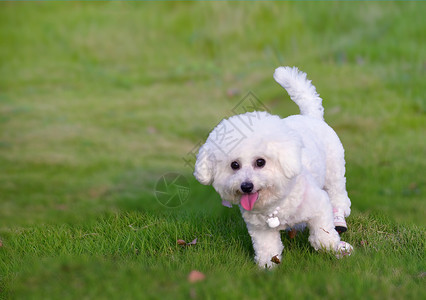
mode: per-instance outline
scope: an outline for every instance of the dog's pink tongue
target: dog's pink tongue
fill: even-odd
[[[257,193],[247,194],[243,194],[240,201],[241,204],[244,209],[249,211],[253,209],[254,204],[258,197],[258,193],[256,192]]]

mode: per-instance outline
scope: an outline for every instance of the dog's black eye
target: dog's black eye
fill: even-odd
[[[231,164],[231,168],[234,170],[238,170],[240,167],[239,163],[235,161],[234,160]]]
[[[257,159],[256,162],[256,166],[260,168],[264,167],[265,163],[266,163],[264,159],[260,158],[261,159]]]

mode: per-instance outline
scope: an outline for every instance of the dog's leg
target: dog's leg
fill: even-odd
[[[326,183],[325,189],[329,196],[331,204],[333,208],[333,216],[334,220],[333,222],[336,230],[340,233],[347,232],[347,225],[345,217],[349,216],[350,212],[350,207],[351,203],[346,190],[345,183],[345,177],[343,176],[338,177],[334,175],[335,177],[333,182],[332,179],[329,179],[330,183]]]
[[[308,226],[310,230],[309,240],[312,246],[317,250],[324,250],[329,251],[335,253],[337,258],[342,258],[346,256],[350,256],[353,251],[353,247],[348,243],[340,240],[339,234],[334,227],[334,222],[330,222],[329,218],[333,216],[331,213],[328,217],[320,216],[320,215],[313,218],[308,222]]]
[[[255,253],[255,260],[258,265],[262,268],[269,268],[273,267],[277,264],[270,260],[276,256],[279,262],[281,259],[281,255],[284,247],[281,241],[280,231],[276,230],[263,230],[248,228],[249,233],[252,239],[253,246]]]
[[[347,229],[345,218],[350,215],[350,211],[351,202],[348,196],[346,188],[345,168],[344,151],[343,147],[340,142],[337,136],[333,136],[334,140],[333,145],[339,145],[328,150],[327,163],[327,168],[324,189],[328,194],[333,208],[334,218],[334,224],[337,231],[341,233],[346,231]]]
[[[332,212],[330,206],[330,211],[326,213],[322,214],[318,214],[314,217],[308,221],[308,225],[310,233],[309,241],[313,247],[317,250],[323,249],[329,251],[335,251],[340,241],[340,237],[338,233],[335,229]]]
[[[305,192],[305,199],[304,197],[305,204],[314,209],[311,212],[311,216],[307,222],[310,232],[309,241],[316,250],[324,250],[334,252],[338,258],[351,255],[353,247],[349,244],[340,240],[340,236],[336,230],[334,224],[332,206],[330,202],[328,194],[324,191],[310,184]]]
[[[340,242],[340,237],[334,227],[332,206],[327,193],[319,188],[309,184],[305,193],[305,203],[311,210],[311,216],[307,222],[308,227],[310,232],[309,241],[316,250],[324,249],[325,250],[334,251]]]
[[[343,210],[345,217],[349,216],[351,203],[347,193],[346,187],[345,168],[344,150],[342,145],[336,134],[333,143],[334,147],[327,150],[327,168],[326,173],[325,184],[324,188],[328,194],[332,205],[334,210],[335,209]]]

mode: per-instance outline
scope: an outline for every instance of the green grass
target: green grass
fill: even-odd
[[[424,232],[418,227],[407,228],[393,224],[377,216],[369,217],[362,215],[352,218],[351,231],[345,238],[357,248],[353,258],[339,261],[327,253],[315,253],[307,242],[307,234],[299,234],[294,241],[283,235],[283,241],[286,248],[282,260],[282,265],[275,271],[259,271],[252,261],[251,243],[237,209],[220,215],[200,214],[184,214],[171,216],[166,213],[155,216],[145,213],[122,213],[99,219],[92,224],[43,226],[12,230],[4,236],[9,242],[3,254],[4,259],[10,262],[4,267],[10,275],[16,273],[14,295],[18,297],[62,298],[135,297],[166,298],[176,294],[178,298],[187,298],[195,293],[201,298],[272,298],[277,296],[295,299],[335,295],[339,297],[371,298],[420,299],[421,293],[420,287],[424,279],[419,277],[423,269],[419,263],[422,259]],[[197,284],[189,284],[186,277],[192,269],[202,270],[206,275],[206,280]],[[198,237],[197,245],[184,247],[175,243],[180,237],[188,241]]]
[[[425,171],[426,166],[424,132],[426,124],[425,77],[426,3],[418,2],[258,2],[83,2],[0,3],[0,241],[0,298],[46,299],[115,298],[229,298],[262,299],[281,297],[300,299],[348,297],[362,299],[420,299],[425,297],[424,285]],[[295,65],[307,73],[324,100],[326,120],[338,133],[346,149],[348,191],[353,203],[353,213],[348,220],[350,228],[344,239],[355,246],[355,254],[348,259],[336,260],[330,254],[313,252],[304,233],[291,240],[283,234],[284,249],[282,265],[272,272],[259,271],[253,262],[253,252],[250,239],[237,209],[225,209],[212,188],[199,185],[182,159],[251,90],[273,113],[284,116],[297,113],[297,108],[272,78],[273,70],[280,65]],[[191,186],[191,195],[184,205],[175,209],[165,209],[154,198],[154,185],[162,174],[172,171],[185,175]],[[207,274],[204,281],[192,284],[186,280],[192,268]],[[177,238],[188,241],[198,238],[197,245],[183,248],[176,243]]]

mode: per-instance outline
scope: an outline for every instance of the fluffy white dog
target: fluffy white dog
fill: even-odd
[[[334,252],[339,257],[350,254],[353,248],[348,243],[341,241],[336,228],[346,231],[345,217],[349,216],[351,204],[346,191],[344,149],[335,131],[324,122],[322,100],[306,75],[295,67],[280,67],[275,70],[274,79],[285,88],[293,101],[299,106],[301,114],[282,119],[266,112],[251,112],[231,117],[222,121],[210,134],[205,144],[200,148],[197,158],[194,175],[200,183],[213,186],[220,195],[224,204],[238,204],[252,240],[255,253],[255,259],[260,267],[270,267],[280,260],[283,247],[280,237],[280,230],[288,230],[306,224],[310,232],[309,241],[316,250],[322,249]]]

